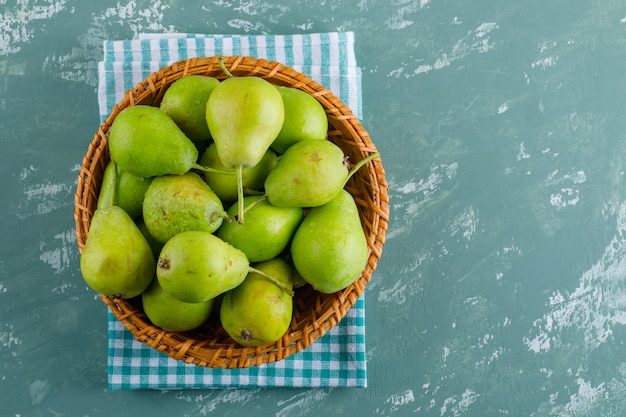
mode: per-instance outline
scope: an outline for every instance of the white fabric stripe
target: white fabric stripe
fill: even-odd
[[[347,45],[348,47],[346,48],[348,52],[347,55],[347,64],[348,68],[357,67],[356,57],[353,45],[354,45],[355,41],[355,37],[354,32],[346,32],[345,35],[347,39]]]
[[[245,37],[243,37],[240,39],[241,49],[241,55],[246,56],[250,55],[250,49],[249,38]]]
[[[132,88],[145,79],[144,74],[143,74],[141,65],[140,65],[135,68],[133,68],[130,88]]]
[[[113,104],[108,103],[108,95],[106,90],[107,84],[107,77],[103,76],[106,70],[105,67],[106,64],[103,62],[98,62],[98,71],[100,75],[98,83],[98,103],[100,111],[100,115],[101,119],[106,117],[108,114],[102,114],[104,109],[108,109],[112,108]]]
[[[180,60],[179,55],[178,43],[177,39],[173,38],[169,38],[168,41],[169,61],[171,62],[175,62]]]
[[[329,53],[328,62],[323,64],[330,66],[335,66],[339,67],[342,63],[341,58],[341,52],[344,49],[339,41],[339,37],[338,33],[331,33],[327,36],[329,36]]]
[[[131,53],[133,60],[134,61],[139,62],[143,61],[142,51],[141,48],[133,48],[131,49]]]
[[[150,42],[149,45],[149,54],[151,58],[151,61],[156,61],[158,62],[162,60],[161,57],[160,41],[157,39],[155,40]]]
[[[114,83],[115,103],[117,103],[121,98],[126,90],[125,88],[124,81],[124,76],[120,77],[115,77],[113,83]],[[121,64],[115,63],[114,63],[113,67],[121,67]],[[114,102],[109,104],[114,105]]]
[[[327,65],[323,62],[322,55],[321,43],[318,34],[312,34],[311,37],[311,65],[315,66],[318,65]]]
[[[278,35],[275,39],[274,52],[276,61],[279,62],[283,63],[286,61],[285,46],[285,42],[284,37]]]
[[[340,70],[338,66],[329,66],[330,85],[327,86],[336,96],[341,97],[346,96],[342,92],[342,79],[340,76]],[[348,87],[348,85],[345,86]]]
[[[209,38],[205,39],[205,55],[207,56],[211,56],[215,54],[215,42],[214,38]]]
[[[296,36],[292,39],[292,43],[293,47],[292,48],[294,65],[304,62],[303,48],[302,43],[302,38],[298,36]]]
[[[264,38],[258,38],[256,41],[256,50],[254,54],[254,56],[256,56],[263,59],[268,59],[268,56],[266,44],[266,38],[262,37]]]
[[[233,43],[233,38],[229,37],[227,37],[223,39],[223,47],[222,45],[223,52],[221,52],[225,55],[233,55],[234,44]]]
[[[113,44],[113,54],[116,62],[117,61],[123,61],[125,60],[124,53],[124,45],[123,41],[121,42],[117,42]]]

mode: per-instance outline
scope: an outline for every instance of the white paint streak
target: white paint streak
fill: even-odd
[[[242,405],[246,404],[255,399],[259,390],[233,389],[225,389],[227,390],[214,391],[218,393],[215,396],[213,391],[212,393],[205,395],[191,395],[185,392],[181,392],[176,394],[177,399],[197,404],[197,407],[193,415],[207,416],[217,409],[218,405],[223,404]]]
[[[27,186],[24,191],[25,199],[25,204],[23,204],[33,211],[29,212],[20,211],[18,216],[25,218],[49,213],[57,209],[71,204],[71,202],[67,197],[71,196],[75,190],[73,185],[62,183],[54,183],[47,181],[38,184]]]
[[[412,390],[408,389],[398,393],[393,394],[386,399],[382,407],[376,409],[376,414],[382,415],[389,414],[393,413],[399,410],[403,407],[414,402],[415,400],[414,394]]]
[[[415,23],[407,16],[418,11],[427,5],[431,0],[406,0],[401,3],[403,5],[395,9],[394,13],[386,22],[387,27],[392,30],[399,30],[405,28]]]
[[[514,243],[512,243],[511,246],[506,246],[501,249],[497,250],[496,253],[498,256],[511,254],[522,255],[522,250]]]
[[[276,417],[296,417],[311,414],[311,406],[316,403],[325,399],[332,391],[332,389],[312,389],[295,395],[288,399],[278,401],[277,405],[283,408],[280,411],[276,413]]]
[[[417,182],[413,181],[409,181],[405,183],[398,188],[398,192],[405,194],[420,194],[426,198],[430,198],[437,191],[439,186],[446,178],[451,179],[457,175],[458,165],[457,163],[452,163],[448,165],[442,165],[432,166],[430,174],[427,179],[421,179]]]
[[[56,294],[65,294],[75,287],[74,284],[66,281],[64,281],[59,285],[53,288],[52,292]]]
[[[101,60],[101,49],[102,43],[109,35],[111,26],[129,27],[135,38],[142,32],[158,32],[163,33],[174,32],[175,28],[171,25],[167,26],[162,23],[165,19],[164,12],[171,6],[164,4],[162,0],[151,1],[148,6],[143,8],[137,6],[136,0],[122,2],[118,2],[115,6],[107,8],[100,14],[92,17],[91,24],[87,31],[79,36],[77,40],[79,47],[73,47],[70,52],[52,55],[44,59],[43,68],[44,72],[52,72],[57,74],[64,80],[82,82],[95,87],[98,81],[97,74],[97,61]]]
[[[438,190],[440,185],[446,178],[451,179],[456,176],[458,165],[456,162],[448,165],[438,165],[432,167],[429,175],[426,179],[412,180],[406,182],[398,187],[397,191],[401,193],[423,197],[422,202],[430,201]]]
[[[405,212],[407,219],[403,222],[394,222],[398,228],[389,230],[386,237],[390,239],[398,235],[406,232],[410,232],[410,219],[418,216],[421,212],[424,206],[437,199],[440,195],[440,186],[444,183],[455,178],[458,171],[458,164],[455,162],[450,164],[438,165],[431,167],[429,176],[424,179],[412,179],[396,185],[394,179],[390,177],[390,189],[400,194],[394,200],[395,203],[393,209],[397,213]]]
[[[559,59],[559,57],[554,55],[550,55],[549,52],[554,48],[558,46],[557,42],[543,41],[538,44],[540,57],[531,63],[531,68],[535,69],[544,70],[556,66]],[[574,42],[570,39],[567,43],[571,45]]]
[[[289,6],[283,6],[267,2],[257,1],[249,1],[247,2],[243,2],[238,6],[233,8],[233,10],[238,11],[250,16],[258,16],[267,15],[269,11],[273,19],[277,19],[280,13],[283,13],[289,11]]]
[[[424,254],[416,254],[415,259],[400,271],[399,275],[401,276],[410,277],[407,283],[400,279],[394,283],[391,287],[385,287],[381,289],[378,295],[378,301],[382,303],[403,304],[408,300],[413,299],[416,294],[422,289],[420,280],[416,280],[414,272],[425,262],[432,259],[432,253],[428,252]],[[373,283],[372,288],[376,288],[377,283]],[[380,280],[384,283],[386,280]]]
[[[562,209],[569,206],[573,206],[577,204],[580,199],[579,195],[579,191],[571,188],[562,188],[560,193],[555,194],[551,194],[550,199],[550,204],[554,207],[558,209]]]
[[[253,22],[249,20],[241,19],[232,19],[228,21],[228,25],[233,28],[240,30],[247,33],[255,31],[261,31],[265,28],[262,22]]]
[[[550,204],[557,209],[562,209],[571,206],[575,206],[580,200],[579,190],[573,186],[586,182],[586,176],[584,171],[580,170],[574,173],[558,176],[559,170],[554,170],[545,181],[546,186],[557,186],[558,190],[550,194]]]
[[[484,23],[479,26],[479,27],[475,29],[475,34],[476,36],[481,38],[486,36],[492,31],[498,27],[497,23],[493,22],[487,22],[489,23]]]
[[[546,69],[550,67],[552,67],[556,65],[558,60],[558,57],[549,56],[549,57],[542,58],[537,60],[531,64],[532,69],[533,68],[537,68],[545,70]]]
[[[409,389],[408,390],[395,394],[389,397],[385,402],[385,404],[391,404],[390,412],[393,412],[397,410],[402,406],[406,405],[415,401],[413,391]]]
[[[23,168],[22,169],[20,174],[19,177],[20,180],[24,180],[29,177],[32,173],[37,171],[37,169],[31,165],[29,167]]]
[[[10,8],[6,7],[0,13],[0,56],[12,54],[17,52],[21,49],[21,45],[31,40],[34,35],[34,31],[30,26],[35,21],[48,19],[64,10],[67,0],[46,1],[34,0],[17,0],[16,5]]]
[[[526,150],[525,146],[525,142],[522,142],[519,147],[519,151],[516,158],[518,160],[516,161],[521,161],[523,159],[527,159],[531,157],[531,156]]]
[[[14,329],[12,324],[5,324],[5,330],[0,331],[0,346],[10,349],[22,343],[23,342],[14,335]]]
[[[396,304],[405,304],[407,297],[407,284],[403,283],[402,280],[399,280],[394,283],[393,287],[384,289],[379,292],[378,301],[383,303]]]
[[[568,183],[579,184],[586,182],[586,173],[582,170],[577,171],[570,174],[565,174],[560,177],[558,177],[559,170],[557,169],[551,173],[545,181],[545,185],[560,185],[564,183]]]
[[[470,241],[476,235],[479,221],[477,212],[471,205],[462,211],[456,218],[452,220],[450,227],[450,235],[454,236],[460,233],[466,241]]]
[[[49,265],[57,275],[71,266],[72,260],[77,253],[75,249],[76,237],[73,229],[55,235],[54,238],[58,246],[48,249],[45,241],[40,242],[40,260]]]
[[[610,395],[604,382],[594,386],[589,382],[581,378],[575,379],[578,386],[577,391],[569,396],[569,401],[565,404],[552,407],[549,416],[579,416],[590,415],[589,413],[594,411],[595,406],[602,401],[607,401]],[[551,403],[554,404],[558,397],[558,393],[551,395]]]
[[[445,68],[449,66],[456,61],[464,58],[473,53],[486,53],[495,48],[495,46],[488,35],[493,31],[499,28],[497,23],[493,22],[481,23],[476,29],[468,31],[467,34],[460,39],[447,51],[442,52],[440,56],[431,62],[425,63],[419,63],[417,67],[413,70],[407,70],[407,64],[404,64],[399,68],[393,70],[388,73],[389,77],[399,78],[403,77],[407,78]],[[408,25],[408,21],[400,24]],[[458,21],[452,24],[459,24]]]
[[[478,398],[479,394],[468,388],[461,395],[457,395],[450,397],[445,400],[443,405],[440,409],[440,417],[448,416],[452,416],[457,417],[464,415],[468,411],[471,406]]]
[[[542,353],[561,346],[563,336],[568,332],[576,333],[576,337],[582,339],[580,347],[587,352],[591,352],[607,341],[612,334],[614,327],[626,325],[626,201],[620,205],[615,214],[617,229],[615,235],[608,244],[600,258],[593,266],[582,274],[578,288],[569,294],[557,291],[550,296],[547,303],[550,309],[543,317],[534,321],[532,330],[523,340],[529,350],[536,353]]]
[[[446,362],[448,357],[449,357],[450,353],[450,348],[446,346],[445,345],[443,349],[442,358],[443,362]]]
[[[475,306],[483,302],[484,302],[485,299],[482,297],[476,296],[474,297],[467,297],[464,301],[465,304],[469,304],[473,306]]]

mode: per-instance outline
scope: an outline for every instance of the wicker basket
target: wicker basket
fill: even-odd
[[[151,324],[142,309],[140,297],[128,300],[114,299],[101,295],[102,300],[137,340],[178,360],[204,367],[229,368],[241,368],[279,361],[308,347],[338,323],[359,298],[377,266],[383,247],[388,224],[389,205],[387,184],[381,160],[376,158],[360,169],[345,187],[355,198],[370,250],[367,264],[360,277],[344,290],[328,295],[319,293],[306,286],[296,290],[292,323],[286,334],[277,343],[256,347],[243,347],[232,340],[221,326],[217,317],[212,317],[200,328],[187,332],[167,332]],[[225,78],[216,57],[183,60],[158,70],[125,94],[96,132],[83,159],[76,192],[74,213],[78,248],[81,253],[96,205],[104,169],[110,159],[108,148],[108,131],[117,114],[125,108],[139,104],[158,106],[168,86],[183,76],[194,74]],[[224,64],[234,76],[260,76],[274,84],[294,87],[313,95],[325,108],[329,121],[328,138],[340,147],[353,163],[378,151],[357,117],[335,96],[326,88],[303,74],[280,63],[240,56],[224,57]]]

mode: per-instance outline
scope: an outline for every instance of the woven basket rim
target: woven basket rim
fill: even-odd
[[[380,155],[368,163],[353,176],[346,187],[357,203],[368,242],[369,252],[368,260],[360,277],[344,290],[325,296],[306,287],[294,297],[294,313],[301,305],[307,314],[298,317],[295,313],[289,331],[277,343],[252,348],[239,345],[233,341],[223,342],[228,338],[201,340],[196,332],[173,333],[164,331],[150,323],[137,300],[122,300],[100,295],[102,301],[133,335],[139,341],[177,360],[203,367],[228,368],[241,368],[279,361],[308,347],[338,324],[362,294],[374,271],[381,256],[389,219],[388,186]],[[221,80],[226,77],[219,66],[218,56],[179,60],[152,73],[134,87],[124,93],[123,98],[116,104],[95,133],[83,158],[74,200],[74,213],[78,251],[82,253],[97,199],[102,173],[110,158],[108,154],[108,130],[115,118],[124,108],[140,104],[158,105],[168,86],[177,79],[191,74],[213,76]],[[361,122],[344,103],[327,88],[307,76],[281,63],[247,56],[222,56],[224,64],[234,76],[256,76],[264,78],[276,85],[284,85],[300,89],[315,97],[325,108],[329,121],[328,139],[339,145],[355,162],[368,155],[378,152]],[[201,330],[221,333],[217,324]],[[315,300],[302,300],[306,296]]]

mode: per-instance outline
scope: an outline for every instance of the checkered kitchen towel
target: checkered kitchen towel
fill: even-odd
[[[341,322],[310,347],[279,362],[259,366],[233,370],[206,368],[181,363],[135,340],[131,333],[109,312],[108,317],[108,376],[109,388],[113,390],[148,389],[295,387],[367,387],[366,373],[364,299],[363,295]],[[104,41],[104,60],[99,63],[99,85],[98,90],[100,117],[103,121],[124,93],[155,71],[176,61],[188,58],[218,55],[244,55],[278,61],[306,74],[331,90],[361,118],[361,73],[356,63],[354,52],[354,36],[352,32],[290,35],[240,35],[168,34],[142,34],[136,40]]]

